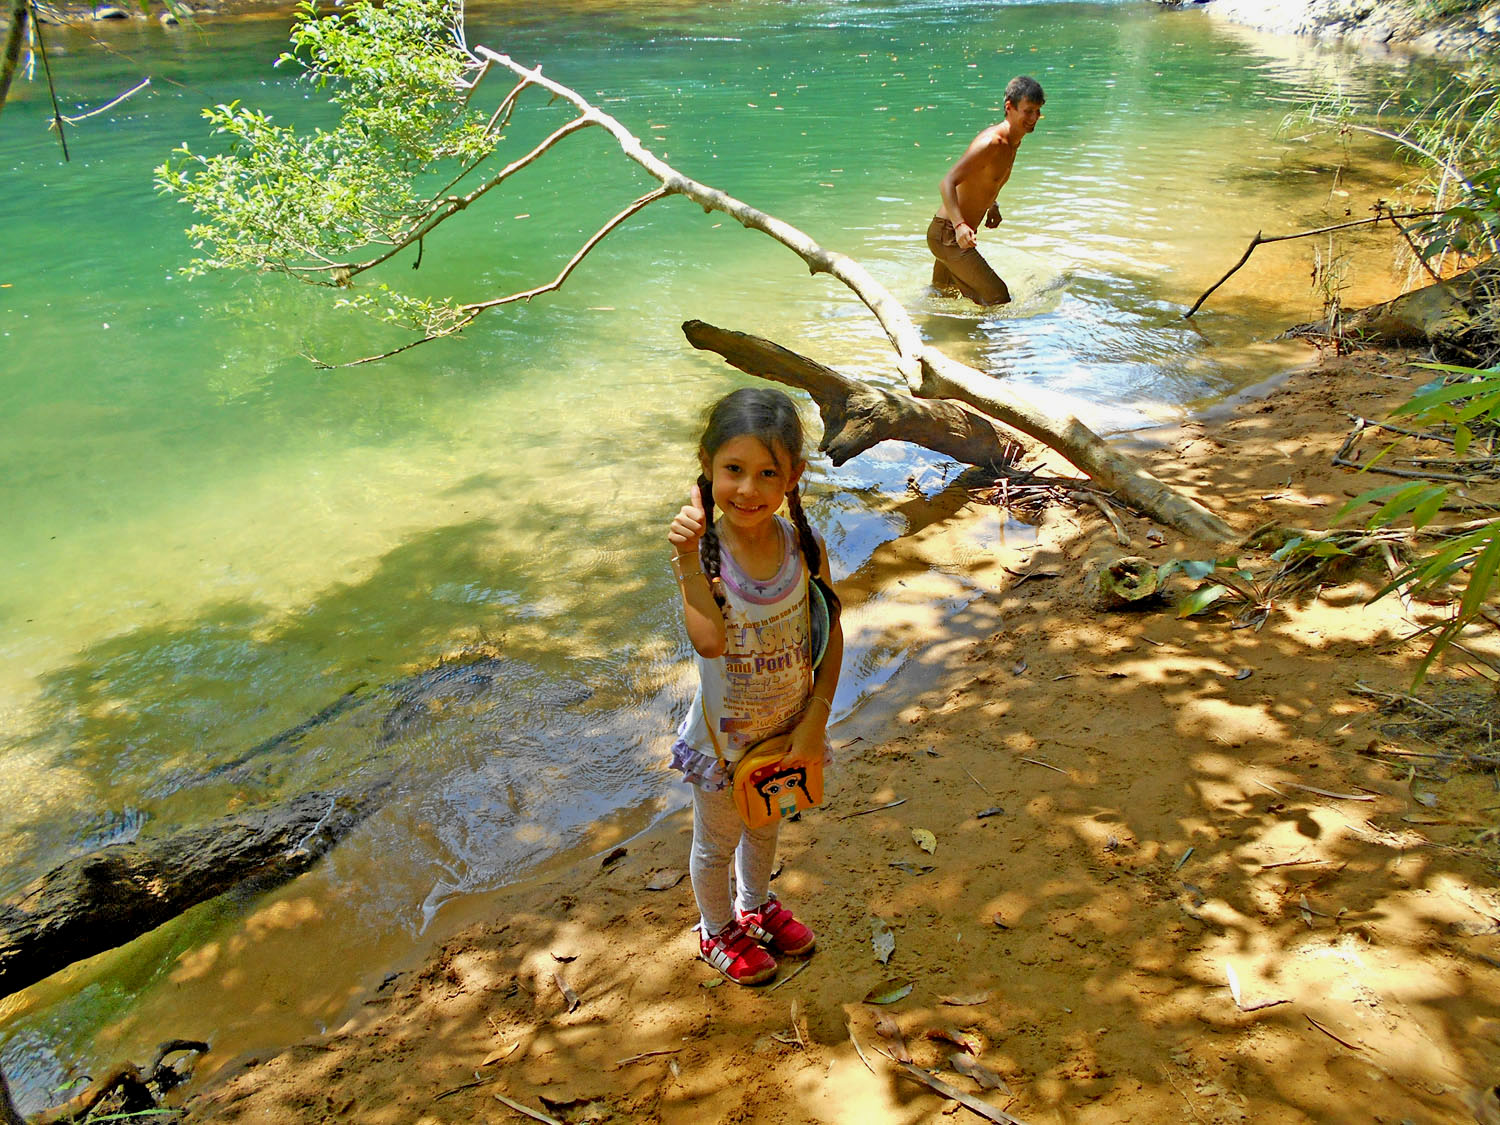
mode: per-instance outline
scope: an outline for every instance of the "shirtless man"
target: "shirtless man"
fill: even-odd
[[[1019,144],[1037,126],[1045,99],[1042,88],[1032,77],[1014,77],[1005,89],[1005,120],[982,131],[940,182],[942,206],[928,228],[927,241],[935,260],[931,284],[942,292],[956,289],[974,302],[985,306],[1009,303],[1012,297],[1006,285],[976,248],[977,227],[982,218],[986,226],[994,229],[1002,220],[996,201],[998,192],[1009,179]]]

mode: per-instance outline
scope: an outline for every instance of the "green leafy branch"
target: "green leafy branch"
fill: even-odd
[[[1200,614],[1224,603],[1236,606],[1235,628],[1253,627],[1258,632],[1280,600],[1289,599],[1325,579],[1329,565],[1341,560],[1353,558],[1378,545],[1382,537],[1358,533],[1336,532],[1319,535],[1309,532],[1291,532],[1267,527],[1253,534],[1247,541],[1251,546],[1274,534],[1283,540],[1268,560],[1275,565],[1267,572],[1257,573],[1234,556],[1205,560],[1170,560],[1156,568],[1157,588],[1164,588],[1169,579],[1179,574],[1197,583],[1197,587],[1177,600],[1174,607],[1179,618]]]
[[[1432,641],[1417,670],[1414,681],[1419,684],[1441,652],[1455,642],[1462,629],[1489,615],[1488,603],[1495,593],[1500,567],[1500,521],[1490,519],[1440,537],[1438,545],[1420,554],[1373,596],[1377,599],[1396,591],[1428,597],[1441,596],[1453,582],[1462,582],[1462,590],[1448,620],[1433,632]],[[1500,367],[1485,370],[1434,364],[1421,366],[1444,374],[1422,388],[1392,413],[1449,430],[1455,451],[1461,456],[1470,450],[1478,430],[1492,431],[1500,414]],[[1337,516],[1342,519],[1357,509],[1379,505],[1364,523],[1371,530],[1408,522],[1415,533],[1428,527],[1451,498],[1447,484],[1419,481],[1373,488],[1350,501]]]

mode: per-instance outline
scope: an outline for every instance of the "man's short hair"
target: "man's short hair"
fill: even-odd
[[[1045,104],[1045,98],[1042,87],[1035,79],[1028,76],[1018,76],[1009,81],[1005,90],[1005,100],[1018,106],[1024,101],[1031,101],[1039,105]]]

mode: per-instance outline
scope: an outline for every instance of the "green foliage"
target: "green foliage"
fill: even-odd
[[[301,133],[237,102],[203,111],[224,150],[212,155],[196,153],[185,143],[156,172],[158,187],[192,207],[200,220],[187,232],[203,255],[192,262],[189,273],[218,267],[281,270],[326,284],[347,285],[352,273],[373,263],[346,262],[361,251],[374,258],[417,239],[441,203],[431,186],[450,186],[495,150],[497,131],[466,106],[464,77],[473,64],[457,32],[458,8],[449,0],[392,0],[379,6],[363,2],[321,19],[312,0],[305,0],[291,35],[293,49],[277,62],[301,67],[308,82],[329,92],[340,113],[336,127]]]
[[[1424,22],[1436,19],[1442,19],[1480,9],[1488,0],[1409,0],[1409,6],[1414,17]]]
[[[1500,57],[1492,52],[1478,55],[1434,94],[1419,91],[1416,81],[1387,98],[1375,114],[1364,113],[1344,96],[1335,95],[1307,105],[1288,119],[1288,126],[1301,119],[1343,133],[1362,132],[1390,139],[1421,172],[1408,187],[1416,210],[1437,210],[1438,215],[1415,222],[1409,229],[1421,259],[1429,262],[1451,253],[1465,260],[1477,260],[1500,250],[1500,100]],[[1474,5],[1450,0],[1414,0],[1414,7],[1444,8],[1415,17],[1425,21],[1464,10]]]
[[[1179,574],[1199,584],[1176,602],[1177,617],[1182,618],[1202,613],[1224,602],[1238,606],[1236,627],[1252,627],[1258,631],[1268,618],[1277,599],[1291,596],[1316,580],[1330,561],[1351,556],[1354,552],[1341,535],[1320,536],[1307,533],[1288,536],[1270,556],[1273,567],[1263,576],[1243,565],[1237,556],[1208,560],[1171,560],[1157,568],[1158,585],[1163,587],[1169,578]]]
[[[1461,581],[1464,587],[1450,618],[1433,636],[1433,640],[1416,673],[1415,682],[1420,683],[1439,654],[1452,643],[1461,630],[1484,615],[1486,604],[1495,592],[1500,569],[1500,519],[1442,541],[1438,547],[1417,557],[1374,596],[1379,597],[1401,590],[1427,597],[1439,596],[1452,582]],[[1421,424],[1452,427],[1455,448],[1461,456],[1472,444],[1476,427],[1500,422],[1500,366],[1486,370],[1435,364],[1422,365],[1445,375],[1419,389],[1410,400],[1392,412]],[[1449,488],[1443,484],[1419,481],[1375,488],[1351,500],[1339,513],[1339,519],[1360,508],[1380,505],[1366,520],[1367,528],[1384,528],[1408,521],[1414,530],[1429,525],[1449,498]]]
[[[1424,168],[1424,176],[1415,187],[1443,213],[1412,228],[1423,258],[1429,260],[1451,251],[1468,258],[1480,258],[1500,250],[1500,115],[1497,89],[1500,85],[1500,66],[1493,54],[1479,56],[1436,95],[1425,99],[1407,97],[1395,103],[1404,121],[1395,132]]]

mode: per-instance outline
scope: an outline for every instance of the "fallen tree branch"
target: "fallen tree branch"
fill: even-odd
[[[963,463],[998,468],[1013,464],[1024,450],[999,430],[991,419],[944,400],[923,401],[875,388],[763,338],[718,327],[695,319],[682,324],[683,333],[694,348],[715,352],[741,371],[803,390],[818,404],[823,423],[822,448],[836,467],[883,441],[896,440],[918,445]]]
[[[665,189],[657,189],[638,198],[603,225],[572,257],[552,281],[499,298],[460,306],[458,311],[461,315],[438,331],[426,333],[423,337],[386,352],[336,364],[313,360],[318,367],[325,370],[357,366],[389,358],[418,345],[461,332],[482,313],[489,309],[520,301],[528,301],[536,296],[559,289],[577,266],[600,241],[627,219],[652,203],[668,194]]]
[[[124,944],[188,909],[252,878],[264,887],[288,880],[305,870],[376,808],[384,782],[358,794],[312,793],[301,795],[281,807],[236,814],[164,837],[111,845],[68,861],[37,879],[15,899],[0,905],[0,996],[15,992],[77,961]]]
[[[613,135],[624,155],[660,182],[667,192],[684,195],[706,211],[721,211],[749,229],[760,230],[799,256],[813,274],[828,273],[856,294],[876,318],[897,353],[896,365],[912,394],[922,398],[948,398],[962,402],[1052,447],[1104,488],[1155,518],[1190,535],[1217,540],[1232,538],[1231,528],[1205,507],[1169,488],[1130,459],[1116,451],[1074,417],[1055,418],[1037,409],[992,376],[956,361],[925,342],[905,308],[857,262],[843,254],[823,248],[801,230],[719,190],[692,180],[650,152],[615,118],[598,110],[572,89],[542,76],[540,68],[528,68],[501,53],[482,46],[474,48],[477,57],[500,65],[571,104]]]
[[[1396,226],[1396,220],[1429,217],[1441,214],[1442,211],[1410,212],[1399,215],[1384,210],[1377,205],[1380,213],[1372,217],[1283,235],[1264,236],[1260,231],[1253,237],[1239,261],[1201,295],[1189,310],[1182,315],[1184,319],[1192,317],[1212,293],[1218,289],[1246,264],[1256,248],[1262,245],[1314,236],[1357,227],[1376,224],[1389,220]]]

